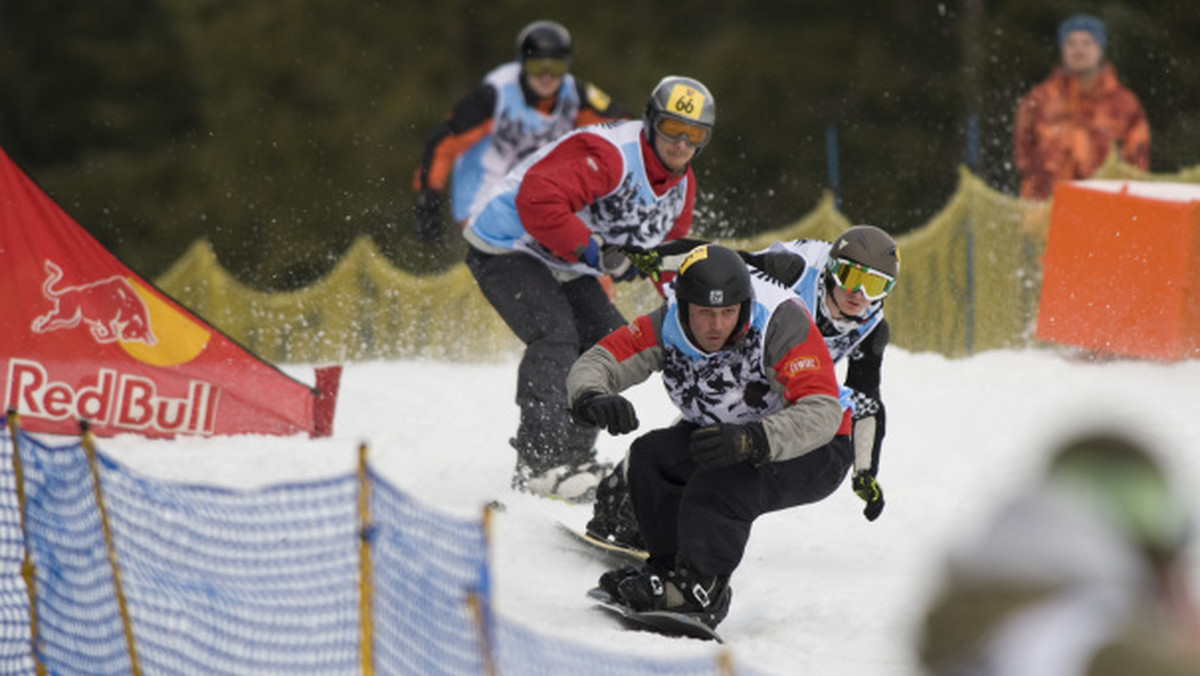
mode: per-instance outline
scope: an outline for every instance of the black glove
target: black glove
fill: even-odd
[[[654,282],[659,282],[661,278],[662,259],[658,252],[637,247],[623,247],[621,251],[636,269],[638,274],[649,279]]]
[[[873,521],[879,517],[883,510],[885,504],[882,489],[875,477],[868,471],[860,471],[854,475],[851,486],[858,497],[866,502],[863,513],[867,521]]]
[[[434,189],[425,188],[417,192],[414,203],[414,218],[415,232],[420,240],[427,243],[439,244],[445,240],[445,230],[442,215],[442,194]]]
[[[635,430],[639,425],[635,410],[631,402],[619,394],[602,394],[594,392],[581,396],[575,403],[571,410],[572,415],[580,422],[605,429],[612,434],[624,434]]]
[[[690,438],[690,449],[693,459],[699,464],[706,467],[724,467],[747,461],[756,467],[761,465],[769,458],[769,446],[763,426],[758,421],[742,425],[732,424],[720,424],[699,428],[693,431]]]

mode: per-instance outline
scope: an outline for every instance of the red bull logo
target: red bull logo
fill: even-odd
[[[36,333],[71,329],[86,324],[91,336],[99,343],[110,343],[118,341],[137,342],[152,346],[158,342],[152,330],[146,305],[127,280],[119,275],[75,286],[58,286],[63,277],[62,269],[52,261],[45,260],[47,277],[42,286],[43,296],[55,305],[52,310],[35,318],[30,329]]]
[[[95,425],[108,427],[123,431],[169,435],[181,434],[210,435],[214,433],[220,389],[205,381],[189,380],[186,398],[161,397],[153,380],[133,374],[124,374],[112,369],[100,368],[94,381],[77,387],[51,379],[45,367],[39,362],[14,358],[9,361],[5,402],[22,416],[57,421],[83,418]]]

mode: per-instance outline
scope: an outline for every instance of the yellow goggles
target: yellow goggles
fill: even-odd
[[[704,146],[709,140],[711,130],[706,127],[690,124],[671,117],[660,117],[655,125],[656,131],[669,141],[676,141],[682,137],[688,144],[694,147]]]
[[[555,77],[562,77],[569,71],[569,65],[565,60],[550,58],[534,58],[523,61],[523,69],[526,74],[533,77],[545,75],[551,75]]]
[[[830,267],[830,271],[840,287],[848,292],[861,291],[866,298],[872,301],[881,299],[891,291],[895,283],[894,277],[860,264],[844,259],[832,259]]]

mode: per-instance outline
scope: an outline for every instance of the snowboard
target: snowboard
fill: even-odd
[[[598,552],[606,555],[618,563],[630,563],[636,566],[640,566],[646,562],[648,555],[646,551],[617,544],[593,536],[584,531],[561,522],[557,522],[559,530],[571,537],[574,541],[581,543]]]
[[[653,611],[639,612],[613,600],[608,594],[598,587],[588,591],[588,597],[596,602],[596,607],[614,615],[629,627],[646,630],[669,636],[694,638],[702,640],[711,640],[723,644],[723,640],[716,631],[694,618],[684,614],[667,611]]]

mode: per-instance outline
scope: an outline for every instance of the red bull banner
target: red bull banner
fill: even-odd
[[[202,436],[250,433],[281,435],[304,433],[317,436],[330,434],[339,372],[337,368],[320,371],[312,388],[263,362],[131,271],[68,216],[0,151],[0,380],[6,411],[17,411],[23,428],[35,432],[77,434],[84,419],[96,435],[135,433],[151,437]]]

